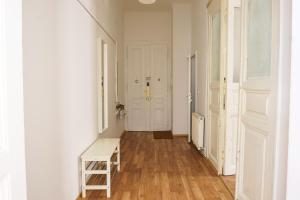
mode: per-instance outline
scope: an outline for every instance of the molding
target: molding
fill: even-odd
[[[186,133],[174,133],[172,130],[172,133],[173,137],[188,137],[188,134]]]
[[[121,139],[124,137],[125,133],[129,132],[125,130],[121,133],[120,138]]]

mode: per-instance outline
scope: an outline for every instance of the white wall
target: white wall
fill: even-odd
[[[165,12],[150,12],[130,11],[126,11],[124,18],[124,39],[126,43],[134,42],[138,41],[143,42],[162,42],[166,43],[171,47],[172,37],[172,19],[171,12],[163,11]]]
[[[208,30],[207,17],[208,19],[207,12],[207,0],[192,0],[191,13],[192,17],[191,21],[192,25],[192,40],[192,44],[191,48],[193,52],[197,51],[198,61],[197,66],[197,87],[198,90],[197,95],[197,112],[204,114],[206,119],[208,117],[207,112],[208,105],[207,104],[207,68],[208,46]],[[207,142],[207,134],[205,134],[206,140]],[[206,123],[206,128],[208,125]]]
[[[191,8],[189,4],[174,3],[173,6],[173,125],[172,129],[174,134],[187,134],[188,124],[187,118],[188,116],[187,106],[188,84],[188,62],[187,57],[191,52],[191,20],[190,16]]]
[[[61,1],[51,0],[40,1],[30,0],[25,0],[23,8],[24,72],[25,119],[26,155],[27,169],[28,199],[32,200],[63,199],[68,200],[76,198],[80,192],[79,177],[80,173],[79,156],[98,136],[97,129],[97,73],[96,40],[100,36],[107,41],[110,49],[109,66],[109,130],[100,137],[118,137],[124,130],[123,121],[116,121],[114,114],[114,60],[115,48],[113,44],[97,26],[87,13],[81,8],[77,1],[65,0]],[[91,10],[118,40],[122,44],[122,4],[117,0],[107,1],[103,0],[91,1],[85,0],[86,5],[101,8],[100,10]],[[120,99],[124,100],[122,87],[120,89]],[[120,73],[122,73],[122,57],[121,58]],[[102,8],[106,11],[98,15]],[[122,45],[120,55],[122,56]]]

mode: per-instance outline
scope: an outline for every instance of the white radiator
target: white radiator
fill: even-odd
[[[204,148],[204,117],[198,113],[193,113],[192,116],[192,140],[193,144],[197,147],[198,150],[200,150]]]

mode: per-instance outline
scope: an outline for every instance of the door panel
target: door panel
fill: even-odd
[[[168,98],[168,93],[167,89],[168,83],[168,75],[167,77],[168,70],[167,51],[167,47],[163,45],[150,45],[151,53],[151,108],[150,112],[151,114],[151,131],[164,130],[169,130],[168,123],[168,104],[167,106]]]
[[[247,55],[248,57],[247,62],[247,66],[248,64],[246,75],[247,73],[247,78],[253,78],[269,76],[271,67],[271,37],[272,15],[271,17],[272,9],[272,0],[248,0],[247,3],[247,22],[246,20],[247,28]]]
[[[209,108],[208,124],[209,124],[208,130],[209,136],[208,153],[208,157],[219,173],[221,173],[222,165],[222,158],[220,144],[221,124],[221,120],[220,116],[221,112],[221,94],[220,96],[221,81],[220,83],[222,55],[221,50],[221,15],[222,17],[221,9],[221,5],[219,0],[212,0],[208,8],[209,20],[209,82],[209,92],[208,96]]]
[[[227,93],[227,103],[226,105],[228,109],[227,108],[226,117],[226,137],[225,142],[226,140],[225,149],[225,155],[224,166],[223,175],[234,175],[236,172],[237,147],[238,131],[238,119],[239,97],[239,85],[238,83],[234,83],[230,85],[230,88],[231,92],[228,92]],[[229,88],[227,88],[227,92],[229,90]]]
[[[264,171],[260,170],[265,168],[265,151],[266,139],[264,135],[248,126],[246,126],[243,132],[242,137],[246,141],[244,145],[244,152],[243,152],[245,159],[244,165],[242,169],[241,168],[241,173],[243,173],[243,177],[242,182],[243,188],[241,189],[245,192],[241,195],[243,199],[263,199],[262,195],[263,179],[263,172]],[[254,186],[253,183],[257,183]]]
[[[210,140],[209,157],[212,161],[215,167],[218,168],[219,150],[219,133],[220,129],[219,128],[220,124],[219,120],[220,114],[219,109],[220,111],[220,93],[219,84],[215,82],[216,83],[211,83],[210,90]]]
[[[137,131],[143,131],[149,128],[147,123],[149,116],[148,111],[149,109],[145,101],[144,90],[144,84],[145,62],[146,64],[145,57],[145,53],[146,55],[145,49],[141,46],[135,45],[137,46],[129,46],[128,49],[128,80],[127,78],[128,84],[128,105],[129,109],[128,120],[128,130]]]
[[[241,14],[240,1],[229,1],[228,6],[227,24],[226,28],[227,32],[227,67],[226,72],[225,95],[226,100],[225,113],[225,131],[224,158],[223,175],[232,175],[236,174],[237,145],[238,133],[238,121],[239,99],[239,84],[240,78],[241,58]]]
[[[243,45],[242,57],[243,61],[242,70],[240,100],[240,115],[239,119],[240,133],[240,143],[238,161],[238,169],[239,167],[237,190],[237,199],[271,200],[273,196],[274,163],[276,131],[277,89],[278,80],[277,77],[278,70],[277,60],[277,24],[275,12],[276,5],[274,7],[275,0],[247,0],[242,3],[243,15],[242,39]]]

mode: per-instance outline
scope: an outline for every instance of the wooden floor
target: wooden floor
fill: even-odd
[[[187,143],[186,138],[182,137],[174,137],[174,139],[162,140],[154,140],[152,133],[138,132],[129,132],[124,134],[121,140],[121,172],[114,175],[112,182],[112,200],[116,199],[133,200],[137,199],[154,200],[166,199],[175,200],[195,199],[216,200],[232,200],[233,198],[221,179],[217,176],[209,163],[196,150],[193,146]],[[106,195],[105,191],[87,191],[87,200],[106,199]],[[106,181],[104,180],[99,180],[99,177],[92,177],[91,182]],[[81,197],[77,200],[83,200]]]
[[[221,176],[222,179],[225,185],[229,190],[232,195],[236,194],[235,193],[235,192],[236,176]]]

